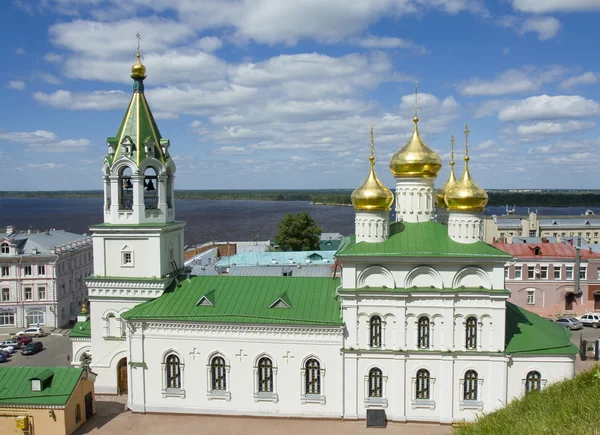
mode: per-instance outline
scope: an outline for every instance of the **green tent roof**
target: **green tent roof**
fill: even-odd
[[[470,244],[462,244],[449,239],[447,227],[436,222],[429,221],[421,223],[395,222],[390,225],[390,236],[386,241],[377,243],[356,242],[355,236],[346,238],[337,252],[335,257],[370,256],[377,257],[381,256],[414,257],[444,257],[503,258],[512,258],[510,255],[483,242],[478,242]]]
[[[339,285],[339,279],[306,277],[259,277],[237,276],[198,276],[183,281],[178,285],[173,285],[161,296],[156,299],[139,305],[126,312],[122,317],[128,320],[143,319],[227,323],[294,324],[338,326],[342,324],[340,302],[335,297],[335,290]],[[291,309],[268,308],[281,297]],[[214,306],[197,304],[204,295]]]
[[[91,323],[89,318],[86,322],[77,322],[73,327],[69,335],[70,337],[77,338],[87,338],[91,337]]]
[[[505,340],[506,346],[505,352],[508,354],[574,354],[578,352],[577,347],[570,342],[571,332],[559,325],[536,314],[530,312],[509,302],[506,302],[506,324],[505,328],[506,332]]]
[[[0,367],[0,406],[23,405],[65,406],[84,372],[84,368],[58,367]],[[32,391],[31,384],[31,379],[41,379],[43,386],[42,391]]]

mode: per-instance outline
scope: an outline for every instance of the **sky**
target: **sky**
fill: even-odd
[[[146,95],[163,137],[169,138],[176,167],[176,189],[309,189],[356,188],[365,180],[369,168],[370,124],[374,127],[378,176],[391,188],[395,183],[388,166],[390,157],[406,143],[412,131],[415,84],[418,80],[419,130],[424,141],[441,155],[444,165],[435,185],[440,186],[447,180],[451,134],[456,138],[457,177],[462,173],[465,123],[469,125],[470,170],[476,182],[484,188],[600,188],[597,175],[600,158],[600,129],[597,124],[600,111],[600,58],[598,54],[600,0],[208,0],[2,0],[0,4],[0,47],[3,65],[0,71],[0,190],[101,190],[106,138],[115,136],[132,92],[131,66],[135,61],[139,31],[142,60],[147,69]]]

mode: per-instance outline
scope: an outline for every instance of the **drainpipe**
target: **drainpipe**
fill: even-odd
[[[55,253],[56,257],[52,265],[53,272],[51,282],[51,288],[48,293],[52,292],[52,298],[50,302],[51,310],[54,314],[54,329],[59,327],[57,320],[58,312],[57,314],[56,280],[57,280],[56,267],[59,257],[59,255]]]
[[[579,237],[578,236],[577,241],[575,248],[576,252],[575,263],[575,296],[578,297],[582,297],[582,293],[580,289],[580,262],[581,238]]]
[[[21,314],[22,320],[22,324],[25,328],[25,317],[24,302],[21,296],[23,288],[21,269],[23,257],[21,254],[19,257],[19,261],[17,269],[17,284],[16,288],[17,292],[17,303],[20,297],[21,301],[21,306],[22,310]],[[15,314],[15,324],[17,317],[15,312]]]

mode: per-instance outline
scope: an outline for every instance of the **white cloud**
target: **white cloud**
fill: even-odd
[[[46,62],[53,63],[57,63],[61,62],[64,58],[64,56],[60,54],[49,52],[44,55],[44,59]]]
[[[600,105],[594,101],[578,96],[555,96],[542,95],[531,97],[521,101],[515,102],[500,110],[498,117],[501,121],[514,121],[544,119],[575,118],[596,115],[600,110]]]
[[[532,136],[536,137],[540,136],[553,135],[577,131],[594,128],[597,124],[592,121],[583,121],[572,120],[564,122],[541,122],[530,124],[522,124],[517,127],[516,132],[521,136]]]
[[[560,21],[552,17],[532,17],[524,20],[520,28],[520,33],[523,34],[531,32],[537,33],[540,40],[546,40],[555,37],[558,33],[561,27]]]
[[[58,136],[52,132],[44,130],[38,130],[31,132],[6,132],[0,131],[0,141],[16,143],[25,145],[28,151],[61,153],[59,152],[74,152],[87,150],[91,144],[88,139],[74,139],[60,140]]]
[[[219,38],[212,36],[208,36],[200,39],[196,41],[195,46],[202,50],[202,51],[211,53],[221,48],[222,46],[222,42]]]
[[[54,75],[49,73],[40,73],[40,75],[41,79],[48,83],[56,85],[60,84],[60,79]]]
[[[48,162],[46,163],[30,163],[25,165],[26,168],[35,169],[54,169],[59,168],[66,167],[66,164],[61,164],[52,162]]]
[[[571,88],[580,85],[586,85],[593,84],[597,83],[600,77],[600,74],[592,72],[587,72],[580,75],[571,77],[563,81],[559,86],[564,89]]]
[[[555,81],[565,74],[566,70],[563,66],[554,65],[549,67],[526,67],[521,70],[511,69],[498,74],[494,79],[487,80],[476,77],[458,84],[457,87],[463,95],[474,96],[493,96],[506,95],[514,93],[527,93],[539,90],[543,84]]]
[[[22,48],[18,47],[20,48],[16,48],[15,51],[16,54],[22,55],[26,54],[26,50]]]
[[[220,155],[244,155],[253,154],[253,151],[245,148],[244,147],[228,146],[224,146],[226,147],[220,147],[216,152],[215,150],[215,154]]]
[[[600,0],[513,0],[513,8],[517,10],[525,12],[538,13],[561,12],[592,11],[596,11],[600,10]]]
[[[101,110],[122,109],[126,107],[129,96],[121,91],[96,91],[88,93],[84,92],[72,92],[64,90],[59,90],[50,94],[39,92],[35,92],[32,97],[39,102],[61,109],[78,110]]]
[[[363,48],[380,49],[406,49],[421,53],[426,53],[427,51],[424,46],[418,45],[411,41],[395,37],[381,37],[373,35],[368,35],[364,37],[355,39],[350,42]]]
[[[22,90],[25,88],[25,84],[24,81],[18,80],[12,80],[8,82],[8,88],[20,90]]]
[[[491,140],[486,140],[488,141],[485,141],[476,146],[475,145],[475,149],[481,150],[485,150],[493,148],[497,148],[498,146],[495,141]]]

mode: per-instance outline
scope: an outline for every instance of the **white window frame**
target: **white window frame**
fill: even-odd
[[[522,279],[522,270],[523,266],[515,266],[514,272],[515,272],[514,280],[515,279]]]
[[[529,305],[535,305],[535,289],[527,289],[526,292],[526,304]]]
[[[568,280],[573,280],[574,278],[574,266],[566,266],[566,274],[565,279]]]
[[[47,290],[45,286],[38,286],[37,288],[37,292],[38,300],[47,300]],[[42,292],[43,290],[43,298],[42,295],[41,290]]]
[[[547,266],[540,266],[540,279],[548,279],[548,276],[549,266],[545,265]]]
[[[33,299],[33,287],[24,287],[23,292],[23,300],[26,301],[32,301]],[[29,289],[29,297],[28,299],[27,295]]]
[[[321,359],[312,355],[305,358],[302,365],[301,370],[301,404],[312,403],[317,403],[325,406],[326,401],[325,388],[325,374],[326,372],[323,363]],[[316,360],[319,364],[320,388],[320,394],[315,394],[307,393],[306,388],[306,363],[312,359]]]
[[[387,408],[388,404],[387,393],[387,382],[388,378],[381,367],[377,366],[373,366],[368,368],[365,374],[364,379],[364,404],[365,408]],[[369,397],[370,382],[369,375],[372,368],[378,368],[382,373],[382,397]]]
[[[535,279],[535,270],[536,268],[537,267],[528,265],[527,268],[527,279]]]
[[[586,280],[587,278],[587,266],[580,266],[579,273],[580,274],[579,279],[582,280]]]
[[[38,276],[45,276],[46,274],[46,266],[44,265],[39,265],[37,266]]]
[[[504,279],[509,279],[509,269],[510,271],[509,267],[505,267],[504,270]]]
[[[11,300],[10,295],[11,297],[11,292],[9,287],[3,287],[1,290],[1,301],[3,302],[7,302]],[[7,291],[8,297],[7,299],[4,298],[5,290]]]
[[[179,353],[173,350],[170,350],[163,355],[161,364],[162,378],[162,388],[161,392],[163,398],[173,397],[180,398],[184,399],[186,395],[185,387],[185,364],[183,359]],[[180,388],[171,388],[167,387],[168,383],[167,374],[167,358],[172,355],[176,355],[179,360],[180,380]]]
[[[5,255],[10,254],[10,244],[5,242],[0,245],[1,249],[1,253]]]
[[[208,359],[206,368],[207,380],[207,396],[208,400],[220,400],[231,401],[231,389],[230,365],[228,360],[221,352],[217,352],[211,354]],[[212,362],[215,357],[219,357],[223,358],[225,365],[225,374],[226,378],[225,386],[225,390],[212,390]]]
[[[597,273],[597,280],[600,280],[600,268],[598,268]]]
[[[484,397],[482,389],[483,385],[483,378],[479,375],[480,372],[474,369],[467,369],[462,375],[461,379],[459,379],[457,391],[459,392],[459,411],[468,410],[483,410],[483,403],[481,398]],[[477,398],[474,400],[464,400],[464,375],[470,370],[474,370],[477,374]]]
[[[524,374],[524,378],[521,379],[521,387],[522,395],[524,395],[527,393],[526,388],[527,376],[530,372],[535,371],[536,371],[541,374],[540,385],[540,391],[544,390],[546,386],[547,382],[547,379],[546,379],[541,375],[542,371],[536,368],[534,368],[527,370]]]
[[[431,374],[431,370],[428,368],[420,367],[419,370],[415,371],[415,375],[411,379],[411,396],[412,400],[411,405],[413,410],[418,409],[427,409],[434,410],[436,405],[435,400],[435,392],[434,388],[435,382],[435,378]],[[417,385],[417,379],[416,375],[420,369],[428,370],[429,376],[429,399],[416,399]]]
[[[129,249],[125,249],[121,251],[121,267],[131,268],[134,267],[134,254],[133,250]],[[128,255],[130,256],[130,262],[125,262],[127,254]]]
[[[260,402],[270,402],[277,403],[279,400],[277,385],[278,376],[277,375],[277,366],[274,359],[269,355],[265,354],[261,354],[255,361],[253,369],[254,373],[254,390],[253,388],[254,393],[253,397],[255,403]],[[268,358],[271,362],[272,367],[273,387],[272,386],[273,391],[269,392],[259,392],[259,369],[258,362],[264,358]],[[228,387],[229,380],[227,372],[226,373],[227,378],[226,385]],[[226,387],[226,391],[229,389]]]
[[[0,326],[4,327],[11,326],[15,326],[16,313],[13,311],[11,312],[4,312],[0,313],[0,318],[7,318],[9,321],[12,320],[12,323],[4,323],[0,322]]]
[[[562,276],[562,267],[553,266],[553,275],[555,280],[561,280]],[[557,277],[557,273],[558,271],[558,275]]]
[[[10,266],[2,266],[1,271],[1,276],[10,276]]]
[[[31,265],[28,265],[24,266],[24,276],[32,276],[32,267]]]

